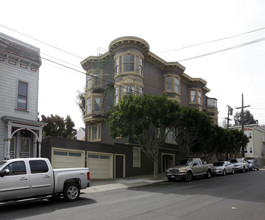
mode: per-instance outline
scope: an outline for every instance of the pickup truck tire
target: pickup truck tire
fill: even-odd
[[[193,177],[192,172],[187,172],[185,179],[188,183],[189,182],[191,181]]]
[[[206,174],[206,178],[209,178],[207,179],[211,178],[212,174],[211,175],[211,171],[212,170],[208,169]]]
[[[64,199],[67,201],[74,201],[78,199],[80,194],[80,189],[78,185],[79,184],[77,184],[73,182],[74,183],[67,183],[64,188],[63,193]]]

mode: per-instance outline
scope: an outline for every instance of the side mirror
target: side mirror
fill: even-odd
[[[1,171],[0,172],[0,177],[4,177],[4,176],[9,174],[10,173],[9,169],[5,169]]]

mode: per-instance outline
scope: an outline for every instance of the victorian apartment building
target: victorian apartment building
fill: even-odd
[[[185,67],[177,62],[168,62],[151,52],[149,45],[146,41],[140,38],[128,36],[115,39],[110,43],[108,52],[98,56],[90,56],[81,62],[83,69],[87,72],[86,81],[86,86],[85,99],[86,105],[85,109],[86,139],[87,141],[111,144],[118,142],[129,142],[126,140],[114,140],[110,137],[105,118],[106,112],[121,100],[124,95],[129,94],[133,94],[137,95],[148,94],[156,96],[161,96],[164,92],[168,95],[170,99],[175,100],[183,106],[191,106],[205,112],[217,123],[218,118],[217,99],[208,97],[207,94],[210,90],[206,87],[207,82],[200,78],[193,78],[185,73]],[[166,141],[169,143],[174,144],[173,138],[169,136]]]
[[[40,156],[42,137],[42,128],[44,123],[38,121],[38,101],[39,79],[39,69],[41,65],[40,53],[40,49],[14,38],[1,33],[0,34],[0,159],[4,159],[24,157],[35,157]]]

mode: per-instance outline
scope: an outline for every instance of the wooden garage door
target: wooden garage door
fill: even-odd
[[[53,168],[73,168],[84,167],[85,163],[85,151],[80,151],[65,149],[61,149],[53,148],[52,151],[52,164]]]
[[[112,179],[113,177],[113,158],[112,154],[93,153],[92,154],[91,152],[87,154],[87,165],[90,170],[90,173],[91,179]]]

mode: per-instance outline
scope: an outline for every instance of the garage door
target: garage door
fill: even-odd
[[[84,167],[85,163],[85,151],[79,151],[75,150],[63,149],[53,148],[52,151],[52,164],[53,168],[73,168]]]
[[[87,155],[87,164],[90,170],[91,179],[112,179],[113,177],[113,158],[112,154],[106,154],[90,152]]]

